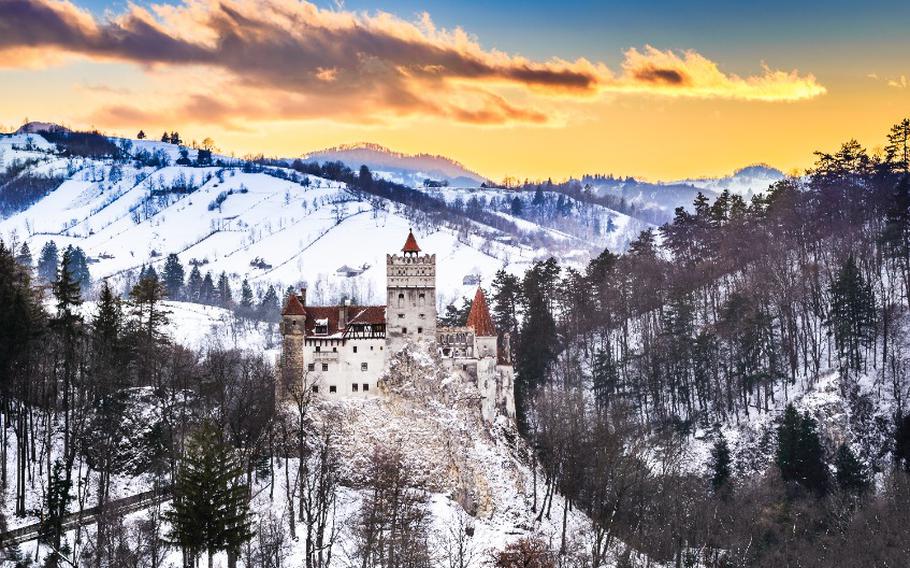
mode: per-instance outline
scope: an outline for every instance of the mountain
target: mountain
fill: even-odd
[[[726,189],[733,193],[747,197],[765,191],[769,186],[785,177],[783,171],[765,164],[755,164],[736,170],[730,175],[717,178],[699,178],[683,180],[677,183],[685,184],[719,193]]]
[[[53,144],[39,134],[0,135],[0,237],[9,242],[26,242],[35,256],[51,240],[62,250],[68,245],[81,247],[89,258],[91,277],[97,284],[103,277],[125,287],[144,265],[160,271],[168,255],[174,252],[184,266],[197,265],[202,272],[225,273],[236,291],[245,278],[259,293],[273,285],[279,290],[307,282],[313,302],[334,302],[343,296],[367,303],[380,301],[385,280],[385,254],[399,249],[412,226],[423,249],[438,254],[438,297],[441,309],[471,292],[478,282],[487,287],[499,268],[521,275],[533,261],[556,254],[579,269],[606,247],[619,252],[648,224],[596,203],[583,202],[554,191],[545,191],[535,205],[534,193],[492,188],[396,188],[396,195],[380,195],[330,179],[300,172],[282,164],[267,167],[215,156],[215,164],[197,164],[197,152],[171,144],[148,140],[104,139],[67,146],[66,135]],[[97,145],[119,156],[94,157]]]
[[[17,129],[14,134],[32,134],[46,132],[70,132],[69,128],[53,123],[33,121],[24,124]]]
[[[380,176],[405,185],[416,187],[423,185],[424,180],[447,181],[451,186],[466,187],[481,185],[485,178],[456,161],[443,156],[427,154],[407,154],[396,152],[377,144],[367,143],[348,144],[307,153],[302,158],[308,161],[340,161],[356,171],[361,165],[365,165]]]

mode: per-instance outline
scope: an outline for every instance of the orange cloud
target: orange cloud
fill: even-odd
[[[180,5],[131,6],[126,12],[100,21],[68,0],[3,0],[0,4],[0,59],[14,51],[124,61],[146,66],[158,73],[197,66],[227,78],[219,82],[218,98],[188,91],[175,93],[168,107],[150,111],[146,107],[130,109],[129,100],[96,112],[94,118],[118,125],[154,113],[199,120],[272,120],[292,118],[328,118],[354,122],[383,120],[387,117],[432,116],[473,124],[547,123],[553,115],[539,107],[553,97],[592,98],[605,93],[651,93],[656,95],[772,101],[786,101],[812,98],[826,92],[813,76],[764,68],[760,75],[744,77],[723,73],[715,63],[691,50],[680,54],[647,46],[643,51],[628,49],[619,76],[603,64],[584,59],[536,61],[484,47],[460,28],[451,31],[437,28],[427,13],[412,22],[381,12],[375,14],[327,10],[299,0],[186,0]],[[521,103],[506,98],[503,89],[524,91]]]

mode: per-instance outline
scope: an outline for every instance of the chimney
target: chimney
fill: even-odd
[[[338,325],[339,330],[344,330],[346,327],[348,319],[348,309],[350,304],[349,300],[345,299],[342,304],[339,308],[339,312]]]
[[[301,288],[301,293],[299,297],[302,305],[306,308],[306,302],[307,290],[306,286]]]

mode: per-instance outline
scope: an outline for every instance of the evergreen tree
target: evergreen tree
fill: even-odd
[[[466,297],[462,297],[462,304],[460,308],[453,303],[446,306],[445,313],[439,319],[439,324],[445,327],[461,327],[466,325],[473,301],[473,300]]]
[[[161,138],[161,142],[168,143],[170,143],[170,136],[166,131],[162,134]]]
[[[510,207],[511,216],[520,217],[524,214],[524,205],[522,199],[517,196],[512,199]]]
[[[595,354],[592,372],[593,394],[598,405],[602,408],[608,408],[616,391],[619,378],[619,369],[613,356],[612,351],[609,347],[598,350]]]
[[[526,405],[537,388],[544,382],[550,367],[558,352],[558,335],[551,302],[555,295],[556,284],[559,274],[559,268],[554,258],[536,262],[526,274],[522,283],[522,296],[524,300],[524,317],[521,330],[521,340],[516,350],[516,365],[515,396],[519,427],[524,429],[527,410]]]
[[[61,547],[62,538],[64,534],[63,521],[67,513],[67,509],[73,497],[71,493],[72,483],[69,476],[65,474],[65,466],[59,459],[54,462],[48,483],[48,489],[45,499],[46,514],[42,520],[40,531],[40,540],[49,544],[56,550],[67,553],[68,547]],[[59,565],[59,556],[55,554],[49,554],[45,566],[55,568]]]
[[[267,289],[261,300],[258,308],[259,318],[265,321],[276,321],[279,317],[279,300],[276,292],[274,286],[270,285]]]
[[[146,139],[146,135],[144,131],[142,130],[140,130],[137,135],[137,139],[142,140]]]
[[[168,298],[174,300],[179,300],[183,298],[183,289],[185,276],[185,272],[184,268],[180,262],[177,254],[171,252],[166,259],[162,275],[166,292]]]
[[[894,432],[894,452],[895,464],[899,469],[903,463],[904,470],[910,473],[910,414],[903,416],[898,415],[895,420],[896,426]]]
[[[844,492],[856,495],[863,493],[868,486],[868,481],[865,469],[852,450],[845,444],[841,444],[836,452],[834,464],[835,466],[835,479],[839,488]]]
[[[244,315],[248,315],[252,308],[254,299],[253,292],[249,284],[247,279],[244,279],[241,286],[241,292],[240,307],[247,313]]]
[[[219,277],[217,287],[217,298],[218,304],[222,307],[228,308],[232,305],[233,301],[229,280],[225,272],[222,272]]]
[[[492,318],[497,329],[502,333],[510,333],[517,342],[519,329],[518,324],[518,312],[522,301],[521,290],[521,281],[517,276],[508,273],[501,268],[496,274],[492,283]]]
[[[721,434],[715,443],[711,451],[711,483],[715,492],[721,491],[729,482],[731,475],[731,454],[725,437]]]
[[[32,268],[33,260],[31,252],[28,246],[27,242],[23,242],[20,248],[19,254],[15,257],[20,266],[30,270]]]
[[[56,280],[59,261],[57,247],[55,241],[48,241],[42,248],[37,266],[37,274],[40,280],[46,283],[51,283]]]
[[[828,324],[832,330],[839,353],[849,369],[861,371],[863,362],[861,348],[870,344],[874,339],[876,330],[875,317],[876,307],[875,298],[872,288],[864,279],[854,258],[851,254],[843,264],[837,276],[830,286],[831,306]]]
[[[64,257],[68,259],[68,269],[72,278],[78,285],[81,293],[87,292],[91,284],[91,278],[88,266],[87,258],[81,247],[75,247],[68,245],[64,252]]]
[[[786,408],[781,423],[778,428],[778,445],[776,455],[776,461],[784,481],[798,483],[806,489],[821,495],[827,491],[828,477],[827,470],[824,460],[824,452],[817,431],[817,424],[806,412],[801,416],[790,403]]]
[[[905,118],[892,126],[887,138],[887,143],[884,149],[885,153],[885,161],[893,173],[910,173],[910,119]]]
[[[200,271],[198,265],[194,265],[190,273],[186,286],[186,300],[197,303],[202,303],[202,295],[203,279]]]
[[[217,294],[214,282],[212,277],[211,272],[207,272],[201,283],[199,297],[199,301],[202,303],[211,305],[216,303],[216,296]]]
[[[207,552],[210,568],[216,552],[227,551],[231,565],[239,554],[241,546],[252,537],[247,487],[241,482],[243,470],[233,450],[222,442],[218,431],[212,425],[205,425],[188,440],[186,454],[179,467],[173,490],[174,497],[172,510],[165,514],[172,527],[169,537],[173,543],[181,547],[194,562],[200,553]]]
[[[102,285],[97,304],[97,310],[91,322],[93,355],[92,362],[95,368],[96,383],[99,387],[99,397],[104,397],[120,386],[112,383],[122,381],[122,374],[119,369],[120,355],[123,327],[123,312],[120,298],[114,295],[106,279]]]
[[[135,354],[132,358],[140,384],[149,384],[159,387],[160,381],[158,347],[167,341],[163,330],[169,320],[169,312],[162,307],[161,303],[165,297],[164,288],[160,282],[152,278],[143,278],[130,290],[130,299],[131,313],[134,325],[132,343],[132,348]]]

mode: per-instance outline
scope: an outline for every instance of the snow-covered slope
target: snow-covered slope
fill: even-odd
[[[380,145],[368,143],[349,144],[308,153],[303,156],[306,161],[340,161],[356,171],[363,164],[381,176],[396,182],[413,187],[421,186],[426,178],[438,181],[446,181],[451,185],[460,187],[479,185],[485,179],[458,162],[442,156],[426,154],[405,154],[393,151]]]
[[[730,175],[718,178],[700,178],[683,180],[677,183],[685,184],[719,193],[727,189],[732,193],[746,197],[763,192],[771,185],[785,177],[784,173],[777,169],[765,164],[755,164],[737,170]]]
[[[117,146],[135,157],[143,154],[145,161],[66,157],[39,134],[0,136],[0,173],[26,164],[22,175],[55,176],[63,181],[46,195],[39,195],[0,222],[0,239],[27,243],[35,256],[49,240],[61,248],[71,244],[86,250],[93,279],[130,280],[143,265],[161,268],[167,255],[175,252],[184,266],[197,263],[203,273],[227,274],[236,290],[245,277],[256,290],[272,285],[282,288],[307,283],[314,303],[334,301],[344,294],[361,302],[382,302],[385,277],[385,255],[398,250],[412,226],[424,251],[436,253],[440,307],[471,292],[477,276],[487,286],[499,268],[521,274],[532,261],[555,254],[580,267],[606,246],[619,252],[645,225],[605,207],[574,202],[565,215],[547,217],[531,206],[532,193],[519,194],[528,205],[520,218],[509,209],[515,193],[504,190],[456,189],[425,190],[451,205],[451,215],[433,217],[427,211],[349,188],[343,183],[301,174],[283,166],[251,170],[225,158],[216,166],[174,165],[180,157],[180,146],[155,141],[112,139]],[[460,206],[479,196],[504,223],[484,224],[464,215]],[[558,194],[547,191],[547,201],[556,204]],[[194,161],[197,151],[189,149],[189,159]],[[6,199],[0,179],[0,201]],[[338,272],[344,265],[356,270]],[[148,156],[158,157],[150,166]]]

